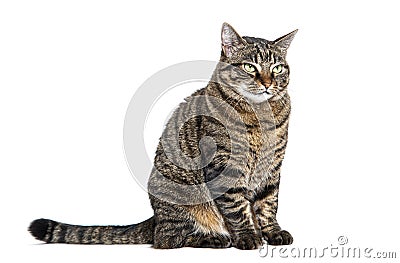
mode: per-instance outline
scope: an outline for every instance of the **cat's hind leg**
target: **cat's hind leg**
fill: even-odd
[[[193,226],[186,221],[182,219],[169,217],[164,219],[164,217],[160,219],[159,218],[156,224],[154,235],[154,241],[153,248],[160,249],[171,249],[184,247],[187,236],[194,232]]]
[[[164,206],[163,209],[157,209],[156,223],[154,235],[154,242],[153,247],[159,249],[168,249],[186,247],[225,248],[231,246],[231,240],[228,231],[223,227],[223,223],[216,213],[210,207],[206,208],[202,205],[198,205],[194,206],[186,206],[185,208],[176,206],[172,209],[168,206]]]
[[[231,241],[229,235],[218,235],[206,234],[199,232],[195,225],[193,221],[185,221],[177,219],[165,218],[156,225],[154,236],[154,242],[153,247],[157,249],[171,249],[185,247],[219,248],[226,248],[231,246]]]

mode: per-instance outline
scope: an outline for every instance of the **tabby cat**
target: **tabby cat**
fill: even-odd
[[[92,244],[152,244],[154,248],[163,249],[186,247],[197,247],[255,249],[261,246],[264,238],[270,245],[287,245],[293,242],[291,234],[280,227],[276,218],[281,166],[287,145],[289,116],[291,107],[287,88],[289,81],[289,67],[286,61],[287,50],[297,30],[273,41],[251,37],[241,37],[229,24],[223,23],[221,36],[222,48],[220,60],[208,85],[185,99],[174,112],[167,123],[160,140],[148,184],[149,196],[155,214],[143,222],[127,226],[81,226],[65,224],[46,219],[37,219],[30,224],[29,231],[34,237],[47,243]]]

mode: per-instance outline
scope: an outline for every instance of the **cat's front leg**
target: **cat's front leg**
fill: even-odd
[[[227,228],[231,235],[232,245],[237,248],[246,250],[259,248],[262,244],[262,236],[256,220],[253,215],[251,204],[247,199],[245,199],[243,194],[233,189],[231,189],[214,200],[218,208],[224,219]]]
[[[253,207],[261,229],[262,235],[267,241],[271,245],[289,245],[293,243],[293,238],[291,234],[286,230],[282,230],[277,221],[276,217],[278,205],[279,181],[278,183],[270,185],[263,191],[265,191],[261,198],[255,202]]]

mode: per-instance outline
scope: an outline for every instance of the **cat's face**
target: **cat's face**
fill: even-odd
[[[280,99],[285,95],[289,81],[289,67],[286,61],[286,52],[297,30],[290,33],[274,41],[269,41],[261,38],[245,37],[239,36],[233,28],[228,24],[224,23],[222,29],[222,48],[221,61],[235,67],[237,80],[230,83],[233,88],[243,96],[254,102],[261,102],[269,99],[274,100]]]

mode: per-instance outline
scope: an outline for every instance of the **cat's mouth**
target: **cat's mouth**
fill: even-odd
[[[286,91],[285,89],[282,90],[277,87],[273,86],[267,87],[263,86],[254,89],[244,88],[239,89],[239,93],[243,96],[253,101],[258,103],[269,100],[270,99],[275,100],[279,99],[285,95]]]
[[[286,89],[281,89],[277,87],[270,87],[266,88],[261,91],[255,94],[262,95],[268,99],[277,100],[283,97],[286,93]]]
[[[254,91],[253,93],[260,95],[263,94],[272,97],[278,95],[282,92],[279,88],[275,87],[269,87],[267,88],[263,87],[258,90]]]
[[[279,93],[279,89],[274,87],[269,87],[265,89],[265,93],[270,94],[273,96],[278,94]]]

